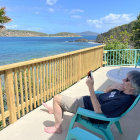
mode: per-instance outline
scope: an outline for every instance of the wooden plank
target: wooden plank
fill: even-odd
[[[43,102],[43,97],[42,84],[42,64],[40,62],[40,67],[39,71],[40,75],[40,93],[41,101],[41,105]]]
[[[52,96],[54,96],[54,59],[52,62]]]
[[[61,90],[62,84],[62,66],[61,68],[62,64],[62,60],[63,59],[59,58],[59,69],[60,67],[59,72],[59,92],[61,92],[62,88]]]
[[[32,89],[31,79],[31,75],[30,66],[28,66],[28,76],[29,86],[28,84],[29,88],[29,96],[30,104],[29,102],[30,106],[30,110],[32,110],[32,93],[31,89]]]
[[[66,58],[66,89],[68,86],[68,55]]]
[[[68,56],[68,88],[70,84],[70,56]]]
[[[40,101],[39,90],[39,82],[38,69],[38,64],[36,64],[36,77],[37,89],[37,101],[38,107],[40,105]]]
[[[5,127],[6,125],[5,119],[4,108],[3,96],[1,82],[2,81],[0,76],[0,104],[1,110],[2,122],[2,126]]]
[[[7,104],[10,115],[9,117],[10,123],[13,123],[17,120],[16,113],[15,98],[14,92],[13,77],[13,71],[12,70],[8,70],[7,72],[6,70],[5,77],[5,88],[6,90]]]
[[[46,100],[46,96],[45,85],[45,61],[43,64],[43,102],[47,101]]]
[[[47,78],[49,78],[48,74],[48,70],[49,68],[48,67],[49,63],[46,63],[46,92],[47,100],[49,100],[49,89],[48,85],[49,83],[49,79]]]
[[[18,87],[17,74],[18,70],[17,72],[17,69],[15,69],[14,74],[15,86],[16,98],[17,108],[18,118],[20,118],[20,111],[18,107],[19,105],[19,100]]]
[[[52,86],[51,83],[52,85],[51,80],[51,73],[52,75],[51,70],[51,59],[49,62],[49,100],[51,98],[52,94]]]
[[[57,59],[57,93],[59,93],[59,81],[60,83],[59,76],[60,76],[59,71],[59,59]]]
[[[66,57],[64,57],[64,89],[66,89]]]
[[[33,86],[33,94],[34,104],[34,108],[36,108],[36,95],[35,82],[35,76],[34,67],[34,63],[32,66],[32,74]]]
[[[23,85],[22,76],[22,71],[21,68],[19,74],[20,86],[20,90],[21,100],[22,112],[22,116],[25,114],[24,109],[23,103],[24,103],[23,89]]]
[[[63,76],[62,80],[63,86],[62,90],[66,89],[65,88],[65,82],[64,84],[65,76],[65,67],[64,60],[65,58],[63,56],[62,61],[63,59],[62,63],[63,61],[62,65],[62,69],[63,73],[62,71],[63,75],[62,78]]]
[[[24,67],[24,81],[25,91],[25,95],[26,109],[27,114],[29,112],[28,103],[28,98],[27,85],[27,78],[26,71],[26,67]]]
[[[57,78],[57,68],[56,70],[57,64],[57,59],[55,59],[55,60],[54,64],[55,62],[54,67],[54,92],[55,96],[57,92],[57,82],[56,84]]]

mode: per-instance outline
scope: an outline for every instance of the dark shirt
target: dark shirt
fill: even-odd
[[[110,118],[114,117],[118,117],[119,116],[127,110],[131,105],[134,101],[136,97],[134,95],[130,95],[126,94],[122,91],[116,90],[114,90],[108,93],[98,94],[96,95],[98,96],[96,96],[101,106],[101,109],[104,115]],[[90,97],[91,96],[84,96],[83,99],[85,109],[92,110],[94,110]],[[101,121],[97,122],[98,123],[103,121]],[[92,120],[94,123],[93,119]],[[96,123],[96,121],[94,122]]]

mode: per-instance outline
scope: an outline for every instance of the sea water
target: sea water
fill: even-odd
[[[81,49],[96,46],[101,44],[96,43],[78,42],[73,42],[77,39],[83,38],[93,40],[97,39],[96,38],[96,36],[88,36],[84,37],[0,37],[0,65],[5,65],[23,61],[39,58],[50,56],[63,53],[77,50]]]

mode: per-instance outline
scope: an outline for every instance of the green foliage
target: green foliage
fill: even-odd
[[[104,42],[104,38],[108,38],[112,35],[118,40],[120,40],[120,36],[121,32],[123,33],[124,31],[124,33],[126,32],[131,35],[130,36],[132,35],[132,30],[135,23],[135,21],[130,22],[132,23],[122,25],[111,29],[107,32],[100,34],[97,36],[96,42],[103,43]],[[128,40],[128,43],[131,44],[131,40]]]
[[[132,35],[133,34],[128,33],[125,29],[125,31],[123,31],[116,35],[114,32],[113,35],[108,36],[110,37],[105,37],[104,40],[105,45],[106,43],[105,50],[115,50],[128,49],[128,47],[129,41]],[[119,51],[119,54],[116,50],[116,53],[115,51],[111,51],[107,54],[106,58],[108,61],[108,65],[117,64],[118,64],[118,65],[123,63],[125,64],[129,63],[127,61],[129,60],[125,58],[129,58],[130,54],[129,52]]]
[[[133,34],[128,33],[125,29],[125,31],[120,32],[119,37],[117,34],[117,38],[115,32],[114,34],[109,36],[110,37],[105,37],[104,40],[105,45],[106,44],[105,48],[106,50],[119,49],[127,49],[128,47],[128,43],[132,35]]]
[[[5,7],[1,7],[3,8],[0,8],[0,28],[4,28],[5,27],[1,24],[7,23],[11,21],[11,19],[4,14],[6,14]]]
[[[133,29],[133,35],[131,39],[134,43],[134,47],[139,49],[140,47],[140,14],[139,14],[136,21],[135,21]]]
[[[2,125],[2,121],[0,121],[0,130],[4,129],[3,128]]]

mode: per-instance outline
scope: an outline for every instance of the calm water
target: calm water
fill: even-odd
[[[0,65],[4,65],[13,63],[18,62],[29,60],[31,59],[44,57],[58,54],[68,52],[85,48],[100,45],[96,43],[90,44],[92,43],[74,42],[67,42],[69,41],[73,41],[80,38],[95,39],[96,39],[96,36],[89,36],[87,37],[0,37]]]

